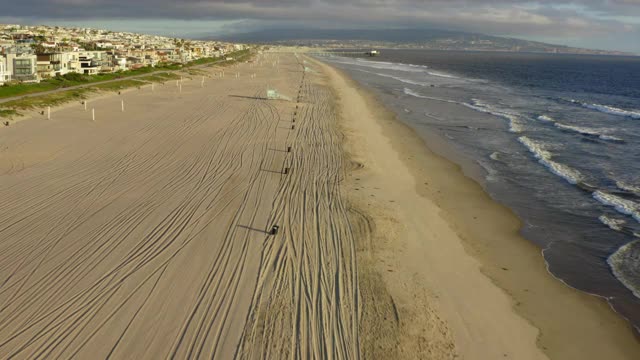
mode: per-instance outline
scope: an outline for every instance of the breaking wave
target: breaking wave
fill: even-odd
[[[533,154],[536,159],[553,173],[563,178],[571,184],[578,184],[582,181],[583,177],[580,172],[565,165],[552,160],[552,153],[545,149],[545,144],[536,142],[525,136],[523,136],[517,139]]]
[[[594,192],[592,196],[597,200],[603,204],[609,206],[613,207],[619,212],[626,215],[632,216],[636,221],[640,222],[640,204],[630,200],[598,190]]]
[[[397,71],[409,72],[413,72],[418,73],[423,72],[429,67],[421,65],[406,64],[387,62],[356,59],[356,61],[349,63],[361,66],[378,69],[392,70]]]
[[[341,60],[333,60],[333,61],[344,64],[360,66],[374,69],[398,71],[414,73],[420,73],[437,77],[452,79],[461,79],[460,77],[439,71],[427,70],[429,67],[425,65],[405,64],[388,62],[365,60],[361,59],[351,60],[344,58]],[[411,80],[397,78],[401,81],[408,82]],[[377,75],[385,76],[382,73]],[[387,77],[393,77],[392,75]]]
[[[460,103],[464,106],[479,112],[487,113],[496,116],[504,118],[509,120],[509,128],[510,132],[517,133],[524,131],[524,125],[518,115],[506,111],[500,110],[495,109],[479,100],[472,98],[473,104],[465,103]]]
[[[429,71],[427,71],[427,74],[438,77],[449,78],[455,79],[459,79],[460,78],[452,75],[451,75],[439,72]]]
[[[619,219],[617,219],[611,218],[605,215],[601,215],[598,219],[599,219],[599,221],[606,225],[610,228],[616,231],[622,231],[623,229],[623,225],[626,224],[626,221]]]
[[[636,240],[622,246],[606,260],[616,278],[622,282],[636,297],[640,297],[640,240]]]
[[[640,110],[627,110],[618,108],[611,106],[599,104],[594,104],[584,103],[574,100],[569,100],[573,103],[579,104],[584,107],[590,109],[609,114],[613,115],[626,117],[630,117],[634,119],[640,119]]]
[[[616,180],[616,185],[619,189],[633,193],[637,195],[640,195],[640,186],[638,186],[626,183],[627,182]]]
[[[604,129],[597,129],[593,128],[583,127],[568,125],[557,122],[553,125],[562,130],[570,131],[578,133],[589,136],[594,136],[598,137],[603,140],[614,141],[624,141],[617,137],[606,134]]]
[[[401,71],[410,72],[425,72],[423,71],[429,67],[425,65],[406,64],[389,62],[367,60],[357,59],[355,64],[362,65],[368,67],[380,69],[385,69]]]
[[[538,116],[538,119],[542,121],[549,122],[555,122],[555,119],[552,118],[546,115],[540,115],[542,116]]]
[[[603,140],[606,140],[620,142],[624,142],[624,139],[617,137],[609,135],[600,135],[599,138]]]

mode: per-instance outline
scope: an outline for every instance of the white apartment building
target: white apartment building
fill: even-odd
[[[7,63],[7,67],[12,76],[13,79],[25,82],[40,82],[37,71],[37,56],[33,54],[6,54]]]
[[[6,63],[6,57],[0,56],[0,85],[4,85],[3,84],[11,81],[11,74],[8,70]]]
[[[123,71],[127,69],[127,57],[125,56],[115,56],[113,61],[115,68],[116,71]]]

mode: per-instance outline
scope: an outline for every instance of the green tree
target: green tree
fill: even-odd
[[[31,46],[34,50],[36,54],[42,54],[46,53],[46,49],[40,44],[32,44]]]

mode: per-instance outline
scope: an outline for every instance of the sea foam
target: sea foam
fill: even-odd
[[[592,196],[597,200],[603,204],[609,206],[613,207],[619,212],[623,214],[632,216],[636,221],[640,222],[640,204],[630,200],[611,194],[599,190],[594,192]]]
[[[580,172],[565,165],[552,160],[552,153],[545,149],[545,144],[536,142],[525,136],[523,136],[517,139],[533,154],[536,159],[553,173],[563,178],[571,184],[577,184],[581,182],[583,177]]]
[[[555,122],[555,119],[552,118],[546,115],[541,115],[537,117],[539,118],[538,119],[542,121],[549,122]]]
[[[501,110],[496,109],[478,99],[472,99],[473,104],[465,103],[460,103],[464,106],[479,112],[487,113],[496,116],[504,118],[509,120],[509,128],[510,132],[519,133],[524,131],[524,125],[518,115],[513,113]]]
[[[600,222],[601,222],[605,225],[606,225],[610,228],[617,231],[622,231],[623,227],[626,223],[626,221],[620,219],[616,219],[609,217],[605,215],[602,215],[598,218]]]
[[[640,297],[640,240],[634,240],[622,246],[606,260],[616,278],[622,282],[636,297]]]
[[[408,72],[419,73],[423,72],[429,67],[418,65],[387,62],[366,60],[357,59],[356,61],[352,62],[352,64],[371,68],[389,70]]]
[[[575,100],[569,100],[572,102],[580,105],[586,108],[613,115],[626,117],[630,117],[634,119],[640,119],[640,110],[627,110],[618,108],[611,106],[599,104],[591,103],[585,103]]]
[[[408,84],[421,86],[426,87],[430,85],[430,84],[423,82],[418,81],[404,78],[392,75],[381,73],[364,70],[360,69],[356,69],[356,70],[367,73],[372,74],[383,77],[391,78],[398,81]]]
[[[440,72],[428,71],[427,70],[427,74],[438,77],[449,78],[455,79],[459,79],[458,77],[448,74]]]
[[[451,103],[457,104],[457,102],[455,101],[438,98],[426,96],[420,94],[408,88],[404,88],[404,93],[407,95],[413,96],[413,97],[431,100],[442,102]]]
[[[640,196],[640,186],[633,185],[625,182],[623,181],[617,180],[616,182],[616,186],[620,189],[626,191],[631,192],[635,194]]]
[[[578,133],[589,136],[594,136],[598,137],[603,140],[614,141],[619,141],[617,142],[624,141],[617,137],[606,134],[607,129],[600,129],[568,125],[557,122],[553,124],[559,129]]]

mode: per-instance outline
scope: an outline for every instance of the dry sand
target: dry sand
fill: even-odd
[[[585,316],[585,340],[573,342],[564,328],[548,341],[532,313],[526,320],[513,310],[514,300],[480,271],[479,261],[490,248],[472,247],[471,234],[497,233],[503,241],[517,239],[517,220],[492,202],[452,164],[418,148],[423,145],[336,71],[290,53],[261,55],[255,63],[225,69],[225,78],[214,77],[221,70],[212,68],[203,88],[198,75],[184,81],[181,93],[175,82],[93,99],[87,112],[77,103],[54,109],[51,121],[36,117],[0,130],[0,358],[119,358],[123,359],[206,358],[455,359],[544,359],[539,344],[552,344],[547,353],[566,360],[593,351],[591,358],[624,359],[629,338],[614,332],[621,323],[612,317],[592,317],[597,305],[582,302],[581,295],[542,279],[543,270],[532,272],[547,292],[540,295],[576,309],[576,316]],[[480,221],[468,223],[450,207],[469,198]],[[266,88],[275,88],[293,101],[265,101]],[[523,254],[522,266],[540,263],[539,255],[527,248]],[[416,152],[412,161],[427,161],[422,169],[405,158],[408,150]],[[607,336],[601,351],[595,349],[595,335]],[[281,226],[277,237],[265,233],[274,223]],[[96,121],[91,121],[91,107],[96,109]],[[120,110],[121,98],[125,99],[125,113]],[[305,64],[315,71],[304,73]]]
[[[118,95],[89,101],[96,112],[96,122],[80,104],[54,109],[52,120],[34,119],[17,123],[0,131],[0,304],[0,358],[209,358],[358,357],[358,288],[354,252],[354,236],[338,186],[345,173],[330,92],[303,75],[302,66],[291,53],[281,57],[279,66],[272,66],[277,56],[264,57],[261,66],[246,64],[225,71],[224,79],[208,78],[201,89],[199,76],[184,82],[181,93],[174,82],[124,93],[125,113],[121,112]],[[291,97],[295,101],[265,101],[267,86]],[[279,236],[268,236],[265,231],[276,223],[280,225]],[[291,167],[290,175],[281,174],[285,167]],[[302,100],[296,109],[298,91]]]

